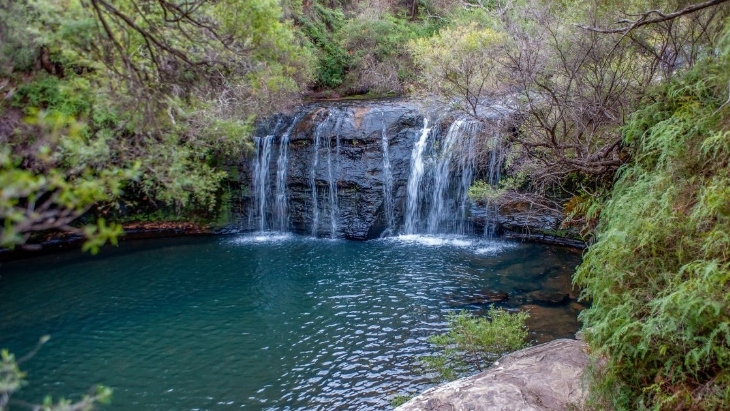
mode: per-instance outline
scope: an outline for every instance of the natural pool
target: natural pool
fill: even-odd
[[[39,403],[45,393],[57,396],[84,392],[95,382],[114,388],[113,402],[107,410],[223,410],[240,408],[285,410],[388,409],[393,396],[418,392],[430,386],[427,378],[415,372],[416,357],[428,352],[427,336],[444,330],[446,313],[456,309],[482,310],[488,306],[484,297],[505,291],[511,297],[501,306],[531,310],[532,339],[541,342],[560,337],[572,337],[579,326],[576,317],[581,306],[566,300],[552,303],[530,299],[537,289],[556,295],[570,292],[570,277],[581,256],[572,250],[535,244],[491,242],[476,238],[408,236],[363,242],[324,240],[286,235],[163,239],[128,242],[93,257],[74,251],[0,264],[0,346],[21,355],[30,350],[44,333],[53,337],[23,368],[29,375],[29,385],[15,397]]]

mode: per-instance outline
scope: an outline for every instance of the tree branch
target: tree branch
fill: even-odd
[[[672,13],[666,14],[659,10],[650,10],[644,13],[640,14],[638,19],[634,21],[625,19],[616,23],[628,23],[628,25],[617,28],[601,28],[577,24],[575,24],[576,27],[598,33],[607,34],[628,33],[636,28],[646,25],[658,23],[670,20],[689,14],[730,1],[730,0],[711,0],[704,2],[691,5]],[[649,18],[653,15],[657,15],[657,17]]]

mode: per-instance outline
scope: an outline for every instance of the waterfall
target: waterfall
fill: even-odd
[[[492,189],[497,189],[501,177],[502,155],[502,135],[497,126],[497,131],[494,132],[490,145],[490,156],[487,179],[488,184]],[[494,239],[497,233],[499,212],[499,208],[497,203],[488,197],[486,202],[485,225],[485,235],[489,240]]]
[[[411,160],[411,170],[408,183],[405,223],[405,234],[415,234],[421,232],[428,234],[467,234],[471,232],[471,224],[467,222],[468,197],[467,193],[473,179],[474,169],[474,140],[480,129],[480,122],[462,118],[453,122],[444,137],[439,140],[438,133],[430,133],[426,120],[419,140],[413,148]],[[432,145],[431,152],[427,153],[429,149],[428,139],[431,134],[435,141]],[[425,223],[419,227],[419,220],[425,216]],[[428,162],[424,161],[424,157],[431,158]]]
[[[467,219],[467,210],[471,201],[468,196],[468,191],[474,179],[475,159],[475,141],[477,136],[481,130],[482,124],[476,121],[467,121],[464,125],[464,132],[466,136],[466,142],[461,144],[461,155],[459,158],[459,169],[461,172],[461,180],[456,195],[458,202],[458,219],[459,224],[458,231],[461,234],[471,233],[471,225]]]
[[[269,165],[271,157],[271,151],[274,134],[263,137],[254,137],[255,147],[255,159],[253,175],[254,203],[254,207],[252,211],[249,215],[249,224],[252,225],[251,216],[253,215],[258,221],[258,227],[259,231],[265,231],[267,227],[267,214],[266,210],[269,187]]]
[[[456,120],[450,127],[441,145],[441,152],[435,168],[431,204],[427,221],[427,234],[437,234],[441,224],[444,219],[448,217],[445,213],[446,204],[451,175],[451,163],[459,137],[461,133],[464,122],[463,120]]]
[[[339,210],[337,192],[337,181],[334,176],[332,155],[331,138],[326,138],[327,158],[327,172],[329,192],[330,220],[330,234],[331,238],[337,238],[337,221],[339,214]],[[336,147],[335,158],[339,163],[340,141],[339,131],[342,123],[343,116],[338,116],[334,131],[336,135]]]
[[[277,116],[261,124],[253,141],[256,152],[248,166],[250,190],[247,197],[248,229],[259,231],[298,231],[314,236],[341,237],[361,239],[399,234],[469,234],[473,232],[470,214],[473,209],[467,193],[475,175],[475,141],[482,124],[467,117],[456,118],[451,124],[449,113],[437,121],[433,116],[425,117],[417,107],[396,105],[372,109],[355,105],[336,104],[332,106],[319,103],[303,108],[290,117]],[[491,162],[489,182],[497,185],[502,155],[496,141],[495,147],[484,160]],[[489,221],[496,221],[496,205],[490,204],[486,211]],[[495,231],[496,222],[487,227],[487,236]]]
[[[386,221],[386,228],[384,235],[392,234],[394,229],[394,213],[393,196],[392,192],[393,188],[393,179],[389,155],[389,142],[385,122],[382,120],[382,128],[381,135],[383,158],[383,186],[384,198],[383,202]],[[381,111],[381,117],[384,117],[384,112]]]
[[[423,154],[431,130],[428,126],[428,119],[424,116],[424,122],[420,137],[413,149],[411,159],[410,173],[407,184],[407,196],[405,220],[405,234],[415,234],[417,229],[417,221],[419,217],[419,202],[421,181],[423,177],[425,169],[424,165]]]
[[[318,124],[315,130],[315,137],[313,153],[313,161],[310,176],[310,184],[312,192],[312,211],[313,215],[312,220],[312,227],[311,232],[313,236],[317,235],[319,223],[319,208],[318,195],[316,181],[316,173],[319,162],[319,150],[321,135],[324,126],[329,120],[332,114],[328,112],[326,119]]]
[[[290,125],[281,137],[277,162],[276,186],[275,219],[274,228],[282,232],[287,231],[289,224],[288,208],[287,181],[287,169],[289,164],[288,160],[289,148],[289,140],[292,132],[303,116],[303,112],[294,117]]]

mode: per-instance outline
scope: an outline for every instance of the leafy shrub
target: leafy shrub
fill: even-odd
[[[449,381],[465,375],[481,371],[505,354],[528,346],[526,339],[528,334],[524,323],[529,314],[522,312],[513,315],[502,309],[491,307],[487,314],[488,318],[474,316],[465,311],[450,314],[448,318],[449,330],[445,333],[430,337],[429,341],[439,353],[421,358],[424,370],[437,375],[436,380]]]
[[[45,109],[52,113],[56,113],[68,117],[78,116],[88,113],[91,108],[91,98],[88,92],[89,86],[87,82],[80,78],[74,78],[70,80],[62,80],[54,76],[41,74],[33,81],[18,87],[14,96],[13,106],[26,108],[26,115],[31,113],[27,110],[40,109]]]
[[[505,46],[508,40],[505,33],[491,28],[485,28],[474,23],[466,25],[449,27],[442,30],[436,35],[410,42],[408,46],[417,64],[421,69],[421,82],[427,90],[436,94],[472,115],[477,116],[480,109],[487,101],[489,97],[499,93],[504,86],[502,79],[498,78],[498,69],[504,58],[498,51]]]
[[[730,112],[723,102],[727,100],[730,54],[728,44],[719,59],[707,59],[681,77],[648,96],[645,107],[637,112],[624,129],[624,141],[632,153],[632,161],[623,168],[608,201],[602,211],[596,243],[589,250],[575,277],[575,283],[584,288],[583,297],[592,300],[592,306],[581,314],[587,339],[597,357],[606,359],[606,366],[594,372],[593,399],[597,404],[611,403],[618,409],[682,409],[705,410],[728,409],[730,404],[730,236]]]
[[[404,404],[414,397],[413,396],[407,395],[396,395],[391,401],[391,406],[394,407],[398,407]]]

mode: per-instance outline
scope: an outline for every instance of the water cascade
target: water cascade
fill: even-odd
[[[331,117],[331,113],[328,113],[326,119],[317,125],[314,135],[314,142],[312,166],[310,176],[310,185],[312,193],[312,221],[311,234],[316,237],[319,224],[319,205],[316,181],[316,177],[319,160],[319,150],[322,131]]]
[[[502,155],[502,135],[500,131],[495,131],[490,142],[490,152],[487,182],[490,187],[496,189],[498,186],[501,176],[501,168],[503,160]],[[488,198],[486,202],[485,225],[485,236],[490,240],[496,238],[498,226],[499,209],[498,204],[494,201]],[[495,129],[499,130],[500,126]]]
[[[394,226],[394,218],[393,189],[393,178],[389,155],[389,142],[385,123],[383,120],[382,125],[381,140],[382,144],[383,160],[383,187],[384,199],[383,201],[386,220],[386,229],[383,234],[384,236],[393,234]],[[384,117],[384,113],[381,111],[381,117]]]
[[[475,163],[474,144],[482,124],[467,117],[458,118],[452,122],[448,114],[439,120],[424,116],[419,106],[408,102],[386,101],[374,103],[318,103],[303,107],[292,116],[278,116],[272,121],[262,123],[255,139],[255,154],[244,170],[249,176],[249,197],[244,197],[241,211],[247,214],[248,224],[245,229],[260,231],[290,231],[334,238],[367,239],[402,234],[472,234],[472,205],[466,194],[474,176]],[[501,153],[492,151],[493,171],[498,169]],[[499,181],[492,170],[492,181]]]
[[[417,231],[417,222],[420,212],[419,202],[421,181],[423,178],[425,167],[423,155],[431,130],[428,126],[428,118],[424,117],[423,124],[419,139],[413,149],[411,157],[411,168],[407,186],[407,198],[404,230],[405,234],[415,234]]]
[[[463,126],[464,121],[460,119],[453,123],[442,143],[440,156],[434,171],[434,186],[432,192],[432,199],[427,221],[427,233],[431,234],[435,234],[439,232],[439,227],[444,217],[444,212],[447,193],[450,184],[451,170],[451,161],[456,148],[455,144]]]
[[[272,144],[274,138],[274,134],[263,137],[254,137],[255,151],[253,175],[253,182],[254,196],[253,209],[249,214],[249,225],[253,227],[255,223],[259,231],[265,231],[267,227],[267,204],[268,194],[270,190],[269,183],[269,166],[271,158]]]
[[[289,141],[292,131],[302,118],[302,114],[298,114],[281,137],[279,144],[279,155],[277,161],[276,188],[275,221],[274,228],[282,232],[287,231],[289,224],[287,187],[287,176],[289,145]]]
[[[472,182],[474,165],[474,140],[480,129],[480,123],[463,118],[453,122],[444,137],[440,138],[437,132],[430,133],[425,130],[429,128],[424,126],[424,131],[412,151],[411,172],[408,183],[407,206],[404,234],[424,233],[429,234],[466,234],[470,232],[467,216],[468,202],[467,191]],[[423,219],[424,223],[419,225],[418,221]],[[434,139],[431,145],[429,139]]]
[[[337,238],[337,222],[339,215],[339,211],[337,191],[337,180],[333,169],[336,164],[332,164],[336,161],[339,162],[340,154],[340,138],[339,131],[341,127],[343,116],[338,114],[334,131],[336,138],[334,161],[331,145],[332,141],[331,137],[326,139],[327,158],[327,173],[329,193],[330,227],[330,238]]]

